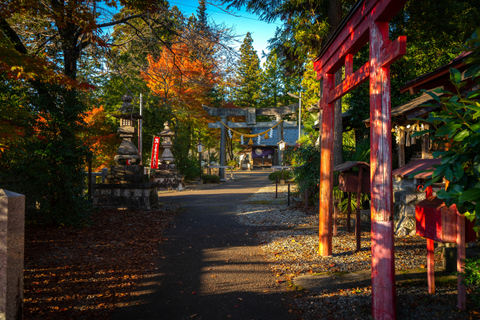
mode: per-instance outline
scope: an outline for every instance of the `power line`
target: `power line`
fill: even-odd
[[[219,11],[209,9],[205,9],[208,11],[221,14],[232,16],[238,18],[247,19],[260,22],[264,22],[263,21],[256,19],[248,17],[246,17],[238,15],[231,14]],[[197,9],[199,7],[193,6],[171,1],[168,2],[170,3],[177,4],[177,5],[189,7]],[[279,26],[283,24],[281,24],[273,22],[269,24],[279,25]]]

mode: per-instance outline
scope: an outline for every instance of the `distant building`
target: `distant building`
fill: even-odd
[[[272,135],[268,131],[268,139],[263,138],[265,135],[260,136],[260,141],[256,138],[252,138],[253,145],[248,145],[249,139],[244,139],[246,149],[244,151],[245,157],[242,157],[243,161],[248,159],[249,163],[256,167],[270,167],[273,165],[279,165],[278,160],[278,127],[272,129]],[[294,146],[298,138],[298,127],[283,128],[283,140],[287,146]],[[251,134],[257,134],[266,131],[268,128],[257,127],[252,129]]]

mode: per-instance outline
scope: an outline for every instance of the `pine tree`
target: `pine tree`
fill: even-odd
[[[254,42],[249,31],[240,47],[240,57],[236,74],[237,85],[234,91],[235,104],[240,107],[253,107],[257,106],[261,87],[260,83],[261,71],[259,58],[252,44]]]
[[[260,107],[275,107],[279,104],[282,93],[281,79],[282,77],[281,66],[279,65],[279,61],[276,54],[274,53],[268,55],[266,60],[263,66],[265,68],[261,74],[261,96]]]
[[[207,20],[208,16],[206,12],[206,5],[205,0],[199,0],[199,5],[197,11],[197,18],[199,25],[203,27],[203,31],[204,30],[206,29],[208,24]]]

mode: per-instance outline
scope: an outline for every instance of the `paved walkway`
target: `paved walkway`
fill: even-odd
[[[157,265],[157,276],[142,285],[144,293],[138,301],[133,301],[131,306],[119,308],[114,312],[112,320],[157,319],[175,320],[180,319],[201,319],[205,320],[228,319],[246,320],[250,319],[275,320],[294,319],[294,315],[288,312],[286,297],[283,290],[285,286],[277,283],[275,277],[265,262],[254,235],[258,229],[237,223],[234,218],[236,206],[253,194],[261,187],[269,184],[268,172],[259,172],[255,174],[237,174],[235,180],[222,184],[219,188],[190,192],[160,194],[160,201],[166,203],[180,203],[186,212],[178,216],[177,224],[164,235],[169,239],[160,246],[161,253]]]

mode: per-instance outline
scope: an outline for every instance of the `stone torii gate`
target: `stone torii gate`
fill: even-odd
[[[406,37],[402,36],[392,42],[389,39],[389,22],[405,4],[407,0],[365,0],[357,2],[320,54],[314,61],[314,66],[318,80],[323,79],[323,95],[319,104],[323,110],[322,121],[321,163],[320,173],[319,253],[324,256],[330,256],[332,252],[333,172],[333,148],[334,102],[341,97],[369,79],[370,87],[370,123],[371,155],[370,160],[371,198],[371,227],[372,277],[372,314],[374,319],[396,319],[396,310],[393,217],[391,151],[390,65],[406,53]],[[353,56],[369,42],[370,60],[357,70],[353,72]],[[339,86],[334,86],[334,74],[345,65],[345,78]]]
[[[226,129],[222,122],[232,128],[272,127],[282,120],[283,115],[296,114],[298,109],[298,104],[272,108],[218,108],[203,106],[204,110],[211,116],[219,116],[222,120],[215,123],[210,123],[208,128],[221,128],[220,160],[220,165],[225,167],[226,155]],[[283,127],[296,127],[296,121],[284,121],[279,125],[277,137],[279,143],[283,138]],[[256,117],[258,116],[275,116],[277,122],[266,122],[256,123]],[[240,116],[245,117],[246,122],[227,122],[227,117]],[[225,169],[220,169],[220,178],[225,180]]]

